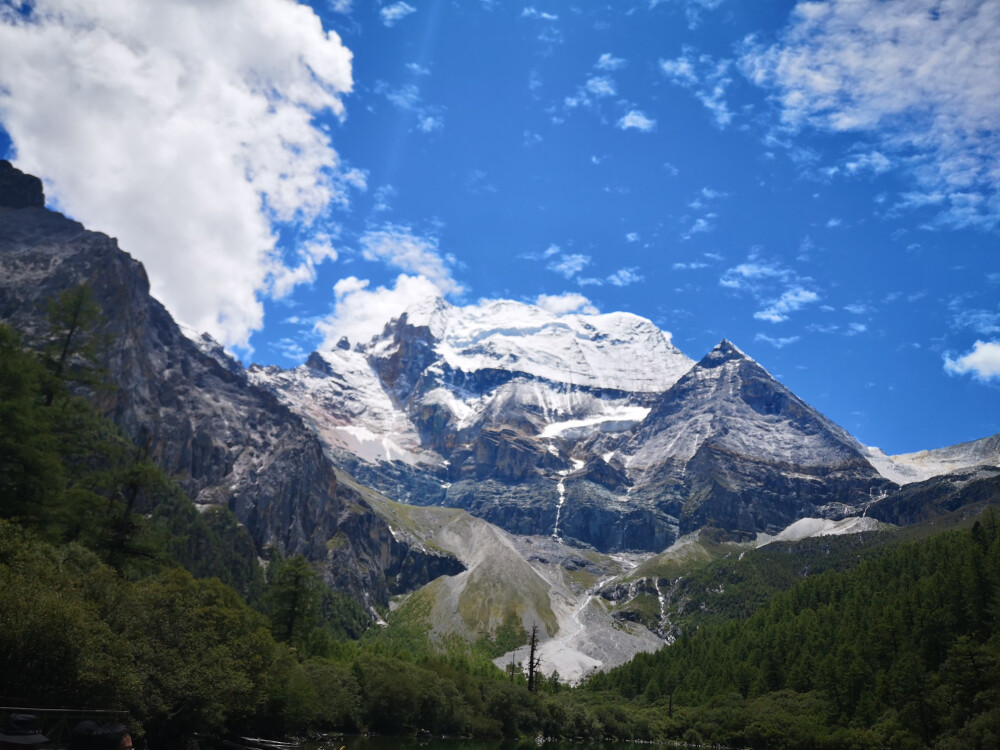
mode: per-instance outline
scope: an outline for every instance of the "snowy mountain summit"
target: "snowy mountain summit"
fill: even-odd
[[[346,451],[367,462],[402,462],[413,466],[442,467],[451,449],[440,438],[444,432],[470,439],[484,429],[510,428],[529,437],[569,425],[575,428],[630,424],[645,416],[649,398],[669,388],[693,363],[670,343],[670,337],[647,320],[627,313],[555,315],[535,306],[503,299],[476,306],[457,307],[435,298],[412,308],[390,323],[369,342],[351,347],[345,340],[338,348],[313,353],[305,365],[287,372],[274,368],[250,368],[253,381],[271,388],[312,423],[332,449]]]
[[[496,300],[463,307],[432,298],[393,319],[372,340],[313,353],[305,364],[292,370],[250,367],[250,381],[272,391],[316,430],[336,464],[391,498],[412,504],[460,507],[515,534],[547,536],[604,550],[664,550],[679,536],[707,525],[737,535],[774,534],[802,517],[837,519],[859,513],[899,484],[899,468],[889,457],[878,456],[786,388],[735,345],[725,339],[696,364],[671,344],[671,337],[648,320],[628,313],[558,315],[518,301]]]

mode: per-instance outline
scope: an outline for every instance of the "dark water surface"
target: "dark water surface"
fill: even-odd
[[[382,736],[345,736],[338,739],[332,739],[319,743],[306,743],[305,750],[386,750],[635,750],[642,745],[630,743],[616,743],[610,742],[598,743],[548,742],[539,745],[530,740],[512,741],[491,741],[456,739],[384,737]]]

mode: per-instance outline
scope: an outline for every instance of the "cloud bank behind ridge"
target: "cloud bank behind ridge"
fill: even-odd
[[[289,270],[276,245],[277,227],[284,221],[310,227],[331,205],[346,204],[350,188],[364,188],[364,174],[345,168],[315,116],[325,113],[343,117],[342,96],[352,90],[352,55],[335,33],[324,31],[319,18],[306,6],[280,0],[220,0],[210,3],[158,0],[154,3],[111,0],[40,0],[23,8],[0,5],[0,120],[12,139],[17,167],[43,177],[50,202],[86,225],[118,237],[123,247],[146,265],[155,294],[185,325],[208,331],[229,346],[247,347],[250,334],[263,324],[262,296],[288,292]]]

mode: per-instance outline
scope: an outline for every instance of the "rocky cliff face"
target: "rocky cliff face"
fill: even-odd
[[[658,528],[650,533],[637,528],[652,516],[646,511],[622,514],[607,507],[609,492],[626,480],[603,462],[590,464],[584,474],[595,479],[594,485],[574,483],[577,465],[588,466],[573,454],[574,446],[595,432],[625,430],[641,420],[658,394],[690,367],[691,361],[672,346],[668,337],[646,320],[628,314],[558,316],[519,302],[494,302],[481,307],[455,308],[440,300],[430,300],[388,324],[371,342],[312,354],[306,365],[291,371],[251,367],[248,377],[277,395],[314,427],[339,465],[358,479],[398,500],[421,505],[443,505],[465,509],[516,534],[559,534],[601,548],[627,548],[633,537],[651,545],[671,538]]]
[[[210,340],[190,341],[150,293],[143,266],[119,249],[116,241],[46,209],[39,180],[19,173],[6,162],[0,164],[0,318],[20,330],[28,343],[45,332],[45,303],[69,288],[88,281],[105,319],[103,331],[110,343],[101,356],[115,388],[99,397],[101,407],[198,503],[228,506],[249,530],[259,550],[272,545],[286,554],[302,554],[322,564],[327,581],[363,600],[386,601],[391,589],[400,581],[419,586],[419,571],[435,568],[434,561],[416,559],[429,556],[394,540],[386,524],[336,477],[316,435],[271,394],[252,385],[239,365]]]
[[[617,450],[635,483],[630,494],[637,504],[652,503],[677,518],[680,534],[708,525],[732,531],[773,533],[805,516],[840,517],[851,513],[893,486],[866,461],[866,449],[842,429],[808,406],[731,343],[724,340],[657,401],[644,422],[625,440],[605,441]]]
[[[369,344],[314,354],[306,366],[290,371],[252,369],[249,375],[310,420],[340,465],[365,482],[406,503],[460,507],[515,534],[547,535],[603,550],[660,551],[688,531],[710,525],[736,534],[777,531],[804,516],[843,517],[895,486],[869,464],[870,451],[802,401],[727,340],[694,365],[651,332],[652,324],[638,320],[563,320],[519,303],[496,303],[487,317],[481,308],[453,308],[438,299],[400,317]],[[647,362],[640,353],[647,345],[652,353]]]

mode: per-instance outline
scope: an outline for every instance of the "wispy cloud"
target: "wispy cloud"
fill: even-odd
[[[595,66],[598,70],[609,71],[618,70],[626,66],[627,62],[625,59],[615,57],[610,53],[603,53],[599,58]]]
[[[585,89],[591,94],[597,97],[615,96],[617,92],[616,86],[614,80],[607,76],[596,76],[589,79],[585,85]]]
[[[414,114],[416,129],[424,133],[432,133],[442,130],[444,126],[444,120],[441,107],[427,105],[423,101],[420,87],[413,83],[409,83],[394,87],[384,81],[378,80],[374,87],[374,91],[382,96],[399,110]]]
[[[645,277],[637,273],[638,267],[621,268],[606,279],[611,285],[622,287],[643,281]]]
[[[710,212],[702,216],[695,219],[694,221],[682,235],[682,239],[688,240],[695,235],[710,232],[715,228],[714,221],[718,216],[715,212]]]
[[[360,239],[362,257],[370,261],[378,261],[407,273],[418,274],[431,282],[442,294],[457,294],[463,291],[463,286],[453,278],[450,268],[454,263],[454,258],[441,252],[438,238],[432,235],[421,235],[414,233],[410,227],[396,224],[385,224],[381,228],[367,231]]]
[[[679,5],[683,7],[688,23],[689,29],[693,30],[699,26],[701,22],[703,12],[716,9],[726,0],[650,0],[649,4],[651,9],[663,4]]]
[[[948,307],[952,315],[952,327],[958,330],[970,329],[981,335],[988,336],[994,336],[1000,333],[1000,312],[996,308],[992,309],[977,308],[969,305],[970,300],[964,297],[957,297],[949,302]]]
[[[558,20],[558,15],[546,12],[540,11],[534,7],[526,7],[522,10],[521,17],[530,19],[534,19],[548,21],[554,21]]]
[[[648,117],[641,111],[633,109],[623,116],[617,123],[617,127],[623,130],[635,129],[644,132],[650,132],[654,130],[656,126],[656,120]]]
[[[285,297],[297,286],[301,284],[311,284],[316,280],[317,266],[328,260],[333,261],[337,260],[338,253],[332,244],[332,238],[325,234],[317,234],[300,245],[296,252],[299,262],[296,266],[281,265],[276,268],[271,277],[271,289],[273,297],[277,299]]]
[[[416,12],[416,8],[401,0],[391,5],[381,8],[379,12],[381,18],[384,25],[388,27],[392,27],[402,19]]]
[[[799,341],[801,337],[799,336],[783,337],[772,337],[758,332],[755,337],[755,341],[761,341],[769,344],[779,349]]]
[[[570,279],[580,273],[592,261],[591,256],[580,254],[560,254],[558,259],[551,261],[547,266],[548,269],[564,276],[565,278]]]
[[[820,299],[818,293],[800,286],[796,286],[786,290],[778,298],[767,301],[765,308],[754,313],[754,318],[774,323],[782,322],[789,319],[789,314],[799,310],[808,304],[816,302]]]
[[[716,60],[708,55],[696,56],[692,48],[686,48],[680,57],[670,60],[661,59],[659,63],[661,71],[668,79],[675,84],[691,90],[699,101],[709,110],[717,127],[723,128],[731,122],[733,117],[726,100],[726,90],[732,82],[729,72],[732,62],[726,59]]]
[[[820,296],[809,279],[776,261],[768,261],[754,251],[745,262],[728,269],[720,279],[720,285],[726,288],[750,294],[762,308],[754,313],[754,319],[775,323],[787,321],[791,314],[819,301]]]
[[[688,240],[696,235],[713,231],[715,227],[715,221],[718,217],[718,213],[714,209],[716,202],[729,197],[727,192],[705,186],[688,202],[688,207],[703,213],[692,221],[690,215],[682,218],[687,227],[681,235],[681,239]]]
[[[739,64],[752,82],[773,92],[785,127],[794,131],[806,126],[835,133],[855,132],[874,140],[879,156],[853,161],[855,172],[888,169],[891,155],[905,156],[906,169],[921,194],[934,199],[901,202],[900,207],[938,206],[937,220],[945,225],[995,227],[1000,221],[1000,128],[1000,77],[995,72],[1000,69],[1000,11],[995,3],[963,0],[943,4],[934,0],[899,0],[877,3],[832,0],[823,3],[801,2],[796,6],[791,22],[775,44],[764,44],[752,36],[746,40]]]
[[[498,191],[497,187],[488,179],[488,173],[482,170],[476,169],[469,172],[466,181],[466,188],[473,194],[477,195],[486,193],[495,195]]]

